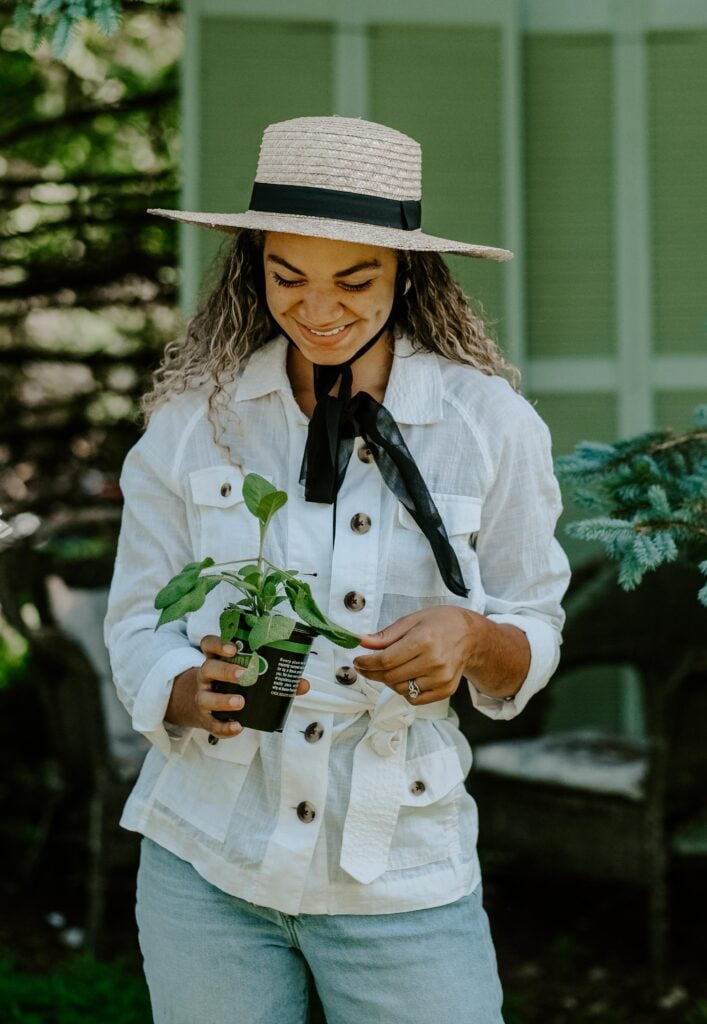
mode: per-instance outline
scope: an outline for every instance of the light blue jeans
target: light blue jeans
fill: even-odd
[[[143,839],[137,891],[137,921],[155,1024],[305,1024],[308,1018],[309,970],[313,976],[329,1024],[502,1024],[500,987],[494,949],[479,890],[451,904],[432,909],[384,915],[288,915],[234,898],[205,881],[190,865],[148,839]]]

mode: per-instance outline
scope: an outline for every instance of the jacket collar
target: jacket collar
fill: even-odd
[[[396,338],[394,357],[383,403],[398,424],[423,424],[436,422],[442,419],[442,377],[438,358],[433,352],[415,351],[407,336]],[[279,335],[251,354],[238,382],[237,401],[254,399],[276,391],[281,391],[292,396],[291,387],[286,368],[288,341],[283,335]]]

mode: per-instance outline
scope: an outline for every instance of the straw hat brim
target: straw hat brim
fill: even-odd
[[[513,252],[505,249],[456,241],[427,234],[420,230],[406,230],[363,223],[298,215],[252,211],[236,214],[192,212],[154,208],[149,213],[174,220],[228,233],[240,228],[288,233],[375,245],[406,251],[445,252],[475,258],[505,261],[513,258]]]

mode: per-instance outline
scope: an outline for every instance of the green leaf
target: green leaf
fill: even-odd
[[[259,505],[258,518],[266,525],[277,511],[285,505],[288,499],[286,492],[282,491],[275,491],[264,496]]]
[[[198,610],[203,604],[207,596],[221,581],[219,577],[202,577],[197,579],[193,587],[168,606],[163,609],[157,624],[156,629],[169,622],[182,618],[187,614]]]
[[[249,564],[242,567],[238,570],[238,575],[244,578],[248,577],[255,574],[257,575],[259,572],[257,564]]]
[[[246,476],[243,485],[243,497],[250,512],[259,519],[262,524],[266,527],[272,517],[288,500],[286,492],[277,490],[271,483],[257,474],[251,473]]]
[[[260,656],[254,651],[251,655],[247,666],[245,674],[238,679],[238,686],[249,686],[253,685],[258,681],[260,662]]]
[[[215,564],[212,558],[207,557],[201,562],[189,563],[160,590],[155,599],[154,606],[158,609],[166,608],[190,591],[196,582],[202,570]]]
[[[296,625],[296,621],[289,617],[277,614],[260,616],[251,629],[248,642],[250,647],[254,651],[267,644],[278,640],[285,640],[289,638]]]
[[[309,584],[298,580],[287,580],[285,584],[285,590],[295,613],[306,623],[314,628],[327,639],[339,646],[350,649],[359,645],[359,637],[333,622],[319,608],[314,599]]]
[[[265,496],[276,492],[276,488],[268,481],[258,474],[250,473],[245,477],[243,485],[243,498],[251,514],[261,519],[259,512],[260,505],[262,500]]]
[[[229,604],[221,614],[219,619],[220,637],[223,642],[230,642],[234,637],[239,626],[242,614],[241,609]]]

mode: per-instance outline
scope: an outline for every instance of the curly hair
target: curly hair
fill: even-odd
[[[186,337],[167,344],[160,366],[154,373],[151,390],[143,397],[143,410],[147,418],[172,395],[211,382],[209,405],[210,414],[216,413],[226,386],[236,378],[243,360],[280,332],[267,307],[262,255],[264,232],[241,229],[233,232],[233,240],[223,259],[217,282],[187,326]],[[398,279],[392,316],[394,332],[406,332],[417,349],[435,352],[453,361],[471,365],[489,375],[504,376],[517,391],[521,377],[518,369],[504,359],[481,315],[474,310],[438,252],[398,252]],[[403,287],[406,277],[411,284],[407,290]]]

